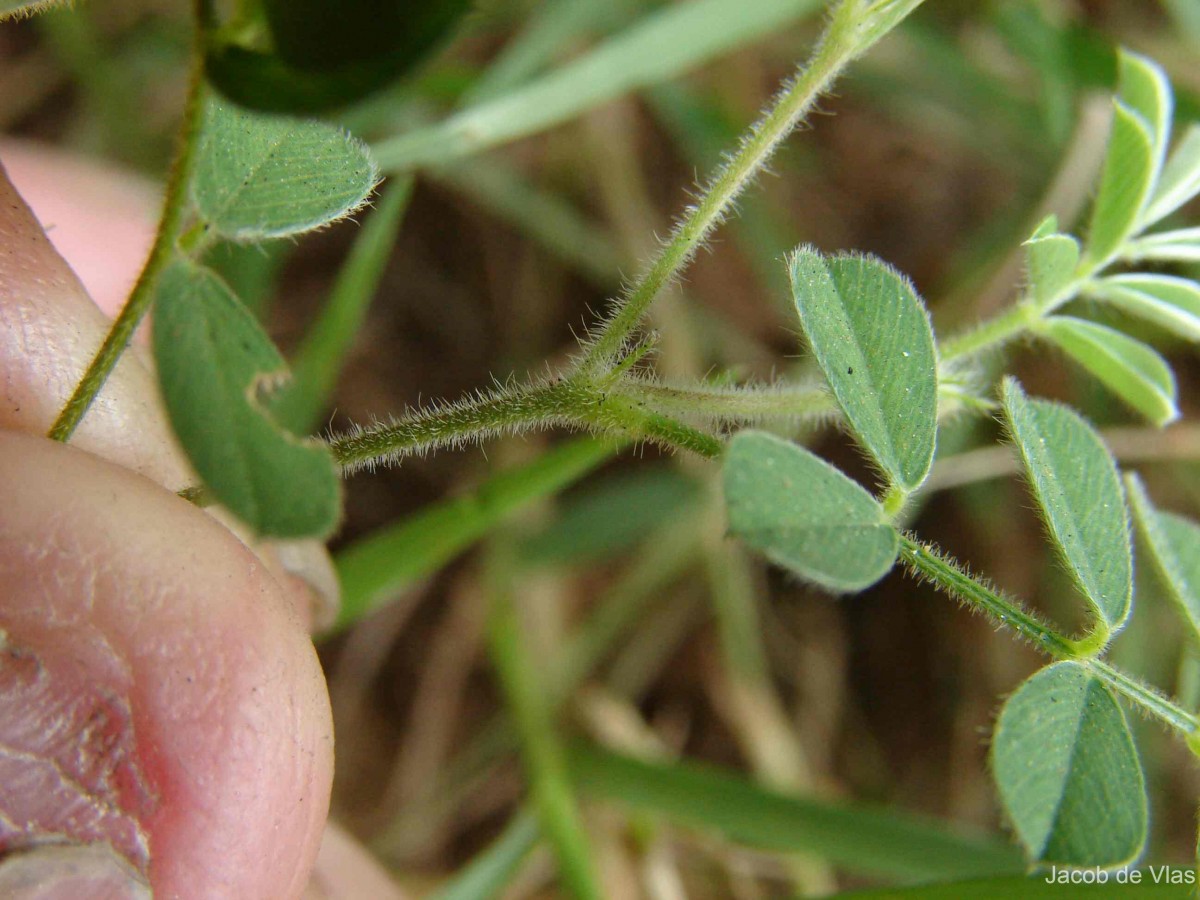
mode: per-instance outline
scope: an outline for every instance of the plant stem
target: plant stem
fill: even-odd
[[[556,425],[572,425],[593,430],[613,432],[637,440],[647,440],[670,448],[687,450],[709,458],[719,456],[724,446],[720,439],[644,407],[626,397],[603,390],[581,379],[561,379],[512,389],[506,389],[454,404],[420,411],[390,423],[384,423],[332,438],[330,442],[336,462],[348,473],[440,447],[453,447],[494,435]]]
[[[632,378],[622,381],[613,391],[640,401],[659,412],[686,418],[725,423],[741,423],[768,419],[823,420],[835,415],[837,410],[831,394],[823,385],[812,384],[739,387],[681,386],[667,385]]]
[[[901,558],[914,573],[931,581],[944,592],[982,610],[1004,625],[1014,630],[1040,650],[1055,658],[1074,660],[1088,668],[1094,675],[1145,711],[1191,739],[1200,734],[1200,720],[1170,700],[1126,673],[1095,657],[1107,643],[1110,633],[1101,625],[1079,641],[1063,636],[998,592],[975,579],[933,548],[904,535],[901,539]]]
[[[1101,660],[1089,660],[1083,664],[1098,678],[1140,707],[1146,712],[1188,737],[1193,737],[1200,733],[1200,720],[1151,688],[1129,675]]]
[[[695,206],[680,220],[658,257],[622,300],[616,302],[605,325],[586,348],[578,366],[581,372],[589,375],[610,366],[661,290],[678,276],[713,229],[727,216],[738,196],[762,168],[781,142],[793,131],[813,107],[818,97],[827,91],[843,68],[917,7],[922,0],[866,3],[861,0],[845,0],[834,11],[830,24],[808,62],[753,127],[733,157],[717,173]]]
[[[901,535],[901,559],[918,576],[928,579],[944,592],[990,615],[1001,624],[1013,629],[1036,647],[1057,658],[1074,659],[1079,655],[1076,650],[1077,642],[1060,634],[1002,594],[977,580],[935,549],[921,543],[906,535]]]
[[[1043,313],[1027,301],[1021,301],[1003,313],[960,335],[946,339],[939,348],[940,364],[946,365],[961,359],[999,348],[1017,338],[1027,330]]]
[[[100,348],[48,433],[51,440],[68,441],[98,395],[154,301],[158,278],[172,257],[182,228],[188,200],[188,189],[195,158],[204,106],[205,88],[203,65],[202,29],[198,26],[188,93],[180,132],[179,145],[168,179],[162,215],[150,254],[126,303],[112,324]]]
[[[588,401],[568,382],[558,381],[488,394],[457,403],[414,412],[392,422],[365,427],[331,439],[330,443],[335,459],[346,474],[381,463],[395,462],[406,456],[448,446],[453,447],[494,435],[539,426],[545,427],[563,421],[563,409],[575,409]]]

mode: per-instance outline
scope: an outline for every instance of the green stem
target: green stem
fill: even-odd
[[[1115,255],[1099,262],[1084,261],[1079,264],[1071,281],[1050,298],[1036,303],[1029,297],[1024,297],[1008,310],[961,335],[945,340],[939,349],[940,361],[944,364],[997,349],[1028,332],[1035,331],[1050,315],[1089,289],[1094,275],[1116,259]]]
[[[195,159],[204,106],[205,88],[203,65],[203,30],[198,24],[189,89],[180,134],[179,148],[168,178],[163,210],[153,247],[128,300],[112,324],[100,348],[48,433],[51,439],[64,442],[69,440],[100,392],[140,324],[153,305],[158,278],[170,260],[181,232],[188,201],[188,188]]]
[[[609,393],[581,379],[561,379],[514,389],[505,389],[478,398],[415,413],[390,423],[376,425],[330,439],[330,443],[335,459],[345,474],[384,463],[394,463],[407,456],[441,447],[456,447],[491,436],[533,428],[565,425],[619,434],[634,440],[645,440],[674,449],[682,449],[710,458],[721,455],[723,443],[717,438],[649,409],[619,394]]]
[[[1001,593],[979,582],[935,549],[919,542],[906,535],[901,535],[901,559],[916,575],[928,579],[944,592],[986,613],[1002,624],[1014,630],[1040,650],[1060,659],[1077,659],[1080,655],[1077,642],[1060,634]]]
[[[997,349],[1021,336],[1043,314],[1029,302],[1022,301],[994,318],[960,335],[946,339],[939,348],[940,363],[944,365],[988,351]]]
[[[676,386],[659,384],[632,378],[623,380],[613,391],[638,401],[660,413],[681,417],[723,423],[743,423],[768,419],[825,420],[836,413],[836,406],[829,391],[821,385],[776,385],[739,387]]]
[[[682,449],[710,459],[720,457],[725,446],[720,439],[669,417],[645,408],[637,401],[615,394],[601,393],[592,407],[578,414],[581,421],[607,431],[616,431],[635,438],[645,440],[673,449]]]
[[[1172,728],[1182,733],[1190,739],[1200,734],[1200,720],[1150,687],[1107,663],[1100,660],[1089,660],[1084,664],[1095,676],[1150,714]]]
[[[754,126],[730,161],[720,168],[696,205],[681,219],[658,257],[622,300],[617,301],[606,323],[586,348],[579,364],[581,373],[591,374],[609,367],[662,289],[675,280],[711,232],[730,211],[737,197],[762,168],[783,140],[793,131],[813,107],[818,97],[828,91],[841,70],[917,7],[922,0],[865,3],[860,0],[846,0],[837,7],[825,33],[809,61]]]
[[[917,575],[928,579],[945,592],[987,613],[1002,624],[1014,630],[1037,648],[1055,658],[1077,660],[1098,678],[1145,711],[1186,736],[1191,744],[1200,734],[1200,719],[1136,679],[1095,656],[1104,649],[1110,636],[1107,628],[1100,626],[1079,641],[1063,636],[998,592],[976,580],[934,549],[906,536],[901,536],[901,556],[906,565]]]
[[[331,439],[330,444],[336,461],[346,474],[379,464],[394,463],[407,456],[442,447],[454,447],[495,435],[539,426],[544,427],[564,422],[564,412],[576,410],[590,400],[570,382],[556,381],[549,383],[501,391],[453,404],[418,411],[392,422],[366,427]]]

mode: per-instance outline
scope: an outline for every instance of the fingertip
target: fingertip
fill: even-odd
[[[0,658],[0,744],[17,752],[0,753],[6,790],[0,793],[0,817],[29,824],[13,838],[0,839],[0,851],[37,843],[52,832],[82,843],[107,839],[134,866],[147,873],[157,896],[299,897],[318,849],[327,810],[332,773],[332,723],[323,676],[297,612],[258,558],[215,520],[144,478],[85,453],[32,436],[0,431],[0,625],[7,642]]]

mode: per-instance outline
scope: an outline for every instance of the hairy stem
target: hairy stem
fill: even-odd
[[[931,581],[944,592],[985,612],[1000,623],[1014,630],[1037,648],[1055,658],[1078,661],[1098,678],[1150,715],[1193,740],[1200,732],[1200,720],[1150,687],[1110,664],[1094,657],[1106,646],[1109,635],[1107,628],[1100,625],[1090,634],[1079,640],[1065,637],[997,591],[978,581],[930,546],[924,545],[908,536],[901,536],[901,556],[905,564],[917,575]]]
[[[729,161],[717,173],[697,203],[683,216],[656,260],[621,300],[617,301],[602,329],[588,345],[579,364],[581,373],[593,374],[610,366],[661,290],[677,277],[709,234],[730,211],[737,197],[760,171],[776,149],[812,109],[817,99],[829,89],[841,70],[915,9],[923,0],[845,0],[836,8],[829,26],[810,59],[757,122]]]
[[[641,402],[658,412],[686,419],[726,423],[742,423],[771,419],[824,420],[836,414],[836,406],[830,393],[822,384],[789,384],[742,387],[667,385],[631,378],[623,381],[614,388],[615,392]]]
[[[389,423],[383,423],[331,438],[330,445],[344,474],[442,447],[454,447],[495,435],[554,425],[565,425],[620,434],[635,440],[645,440],[674,449],[683,449],[711,458],[721,454],[724,445],[719,439],[652,410],[627,397],[605,391],[588,382],[572,378],[499,391],[458,403],[419,411]]]
[[[1193,737],[1200,733],[1200,720],[1155,690],[1120,670],[1101,660],[1090,660],[1083,664],[1098,678],[1146,712],[1186,736]]]
[[[181,232],[187,207],[188,189],[196,153],[204,106],[205,89],[203,65],[202,29],[198,25],[188,95],[183,116],[177,153],[168,177],[163,209],[153,247],[126,303],[112,324],[101,346],[48,433],[52,440],[68,441],[99,394],[140,324],[153,304],[158,278],[170,260]]]
[[[999,315],[959,335],[951,337],[944,341],[939,348],[940,363],[944,366],[966,358],[998,349],[1023,335],[1042,314],[1029,302],[1021,301]]]
[[[1001,624],[1012,629],[1042,651],[1060,659],[1076,659],[1087,654],[1086,639],[1082,642],[1064,636],[999,592],[979,581],[931,546],[923,544],[904,534],[901,538],[901,558],[913,573],[930,581],[944,592],[986,613]]]

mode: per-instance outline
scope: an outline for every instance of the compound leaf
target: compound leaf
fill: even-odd
[[[152,342],[164,400],[173,428],[195,469],[216,499],[261,535],[284,537],[328,536],[337,523],[340,511],[340,485],[332,454],[321,442],[297,438],[278,427],[266,410],[272,387],[285,374],[285,363],[253,317],[214,273],[182,259],[171,264],[161,277],[155,312]]]
[[[923,483],[932,462],[937,430],[937,363],[932,330],[925,307],[906,278],[876,258],[846,255],[825,258],[809,247],[800,247],[790,260],[792,291],[803,329],[820,365],[859,442],[894,484],[910,492]]]
[[[1200,285],[1188,279],[1169,275],[1129,273],[1098,280],[1088,291],[1089,296],[1107,302],[1128,313],[1152,322],[1188,340],[1200,342]]]
[[[1129,614],[1132,590],[1132,555],[1125,504],[1115,463],[1095,430],[1075,412],[1058,403],[1028,398],[1015,380],[1006,378],[1001,392],[1009,432],[1018,449],[1030,487],[1045,520],[1053,542],[1071,576],[1100,620],[1111,630],[1119,629]]]
[[[209,104],[192,187],[193,198],[200,215],[221,234],[237,241],[252,241],[289,236],[312,230],[346,216],[363,205],[378,181],[378,172],[365,144],[333,126],[318,122],[244,111],[226,102],[214,100]]]
[[[746,431],[737,435],[729,444],[724,467],[724,489],[731,531],[773,562],[833,591],[858,591],[872,585],[891,570],[899,550],[898,536],[879,503],[858,484],[812,453],[794,444],[762,432]]]
[[[1127,403],[1156,425],[1162,426],[1178,418],[1174,375],[1165,360],[1150,346],[1109,327],[1067,316],[1054,316],[1044,321],[1044,331],[1059,347]]]
[[[1103,263],[1115,255],[1133,232],[1153,184],[1155,173],[1155,161],[1153,141],[1148,127],[1140,115],[1118,100],[1115,104],[1112,130],[1086,244],[1086,259],[1095,264]]]
[[[1125,479],[1130,498],[1134,521],[1144,540],[1139,546],[1146,548],[1152,565],[1171,599],[1190,628],[1190,635],[1195,647],[1200,648],[1200,525],[1182,516],[1157,510],[1137,477],[1130,472]]]
[[[1030,859],[1041,864],[1082,867],[1127,865],[1139,856],[1146,840],[1148,817],[1143,772],[1125,716],[1109,689],[1078,662],[1061,662],[1043,669],[1024,683],[1005,703],[996,726],[992,754],[993,770],[1003,804]]]

